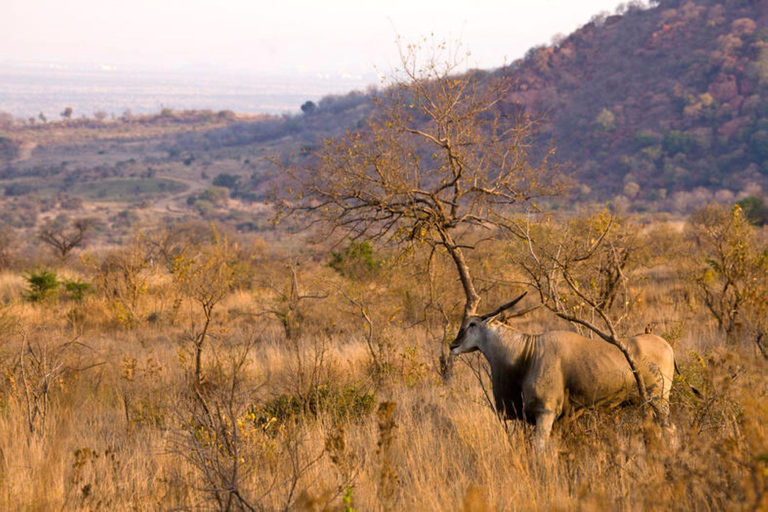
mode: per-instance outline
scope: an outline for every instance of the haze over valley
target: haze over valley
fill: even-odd
[[[50,120],[60,119],[60,113],[67,107],[73,108],[73,117],[92,117],[95,112],[103,112],[112,117],[119,117],[127,110],[138,115],[156,113],[165,108],[180,110],[227,110],[250,114],[269,114],[296,113],[304,101],[317,101],[325,95],[343,93],[377,84],[378,78],[375,74],[334,76],[327,74],[288,74],[284,75],[228,74],[217,71],[196,70],[165,72],[143,70],[126,71],[103,65],[82,66],[42,64],[0,65],[0,110],[22,119],[38,117],[41,112]]]

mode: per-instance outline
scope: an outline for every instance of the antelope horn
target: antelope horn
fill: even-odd
[[[511,301],[504,304],[492,312],[481,316],[480,319],[485,320],[491,318],[512,307],[520,301],[528,292],[525,292],[519,296]]]
[[[521,311],[509,314],[505,317],[507,319],[520,317],[525,315],[542,307],[543,305],[544,304],[539,304],[526,309],[525,309]]]

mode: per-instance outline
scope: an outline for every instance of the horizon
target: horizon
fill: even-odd
[[[67,68],[50,68],[42,66],[20,66],[13,68],[0,66],[0,96],[0,113],[5,112],[21,121],[43,114],[47,120],[58,120],[64,108],[72,108],[74,118],[91,117],[98,111],[115,118],[130,110],[134,115],[153,114],[167,108],[174,110],[230,110],[245,114],[272,114],[299,113],[300,105],[306,101],[317,101],[328,95],[343,94],[369,86],[368,81],[362,79],[330,77],[304,76],[210,74],[200,71],[177,72],[100,70],[95,67]]]
[[[298,111],[301,103],[331,94],[342,94],[382,84],[382,77],[398,66],[398,46],[424,38],[456,44],[470,52],[465,68],[494,69],[519,59],[532,47],[550,43],[558,35],[569,34],[600,13],[615,12],[620,2],[613,0],[589,0],[575,5],[565,0],[547,0],[535,3],[518,0],[502,4],[488,0],[478,0],[468,14],[457,3],[429,1],[414,6],[402,0],[386,4],[334,0],[321,8],[303,0],[296,0],[265,10],[242,0],[228,0],[216,7],[204,0],[195,2],[184,10],[178,0],[140,0],[130,5],[104,5],[85,0],[75,0],[64,6],[49,0],[13,4],[0,22],[0,109],[22,119],[42,113],[54,120],[64,107],[75,107],[76,114],[89,116],[99,109],[118,116],[127,108],[145,114],[169,105],[184,109],[234,110],[239,112],[279,114]]]
[[[462,42],[472,53],[472,67],[487,68],[498,67],[523,55],[530,47],[550,42],[557,33],[568,34],[602,11],[614,12],[621,3],[616,0],[585,0],[577,4],[567,0],[513,1],[477,0],[469,13],[457,0],[427,0],[415,4],[406,0],[394,0],[385,4],[373,1],[332,0],[319,6],[306,0],[293,0],[268,6],[246,0],[227,0],[214,4],[208,0],[185,2],[178,0],[136,0],[132,2],[101,3],[90,0],[73,0],[64,4],[50,0],[31,0],[11,3],[0,20],[0,62],[47,62],[59,65],[100,64],[118,69],[176,70],[193,68],[218,69],[228,72],[288,73],[321,72],[357,74],[390,69],[398,64],[397,38],[414,41],[431,34],[438,40]]]

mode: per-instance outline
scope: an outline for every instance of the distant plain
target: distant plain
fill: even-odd
[[[302,103],[309,100],[316,101],[325,95],[343,93],[356,89],[363,89],[377,80],[375,75],[334,77],[311,74],[286,76],[273,75],[269,76],[245,75],[190,70],[171,72],[129,71],[96,66],[77,69],[57,68],[44,65],[0,65],[0,110],[22,119],[38,117],[41,112],[50,120],[60,119],[60,114],[68,107],[73,109],[72,118],[91,117],[99,110],[111,117],[120,117],[128,109],[135,115],[154,113],[166,108],[177,110],[230,110],[241,113],[268,114],[297,113]]]

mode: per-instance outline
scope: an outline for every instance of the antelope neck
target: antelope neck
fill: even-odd
[[[501,363],[516,368],[522,368],[526,366],[532,358],[535,345],[535,336],[525,334],[512,331],[509,327],[501,324],[489,325],[488,334],[479,348],[492,366]]]

